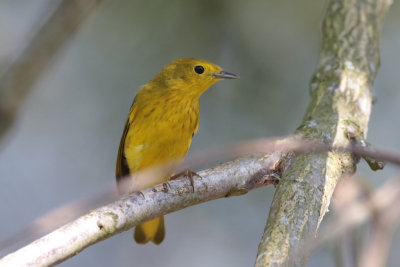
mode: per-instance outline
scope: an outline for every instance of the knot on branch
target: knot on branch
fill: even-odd
[[[100,231],[103,231],[107,233],[112,233],[116,231],[117,227],[117,225],[118,215],[114,213],[110,212],[100,215],[102,216],[97,220],[97,225]]]

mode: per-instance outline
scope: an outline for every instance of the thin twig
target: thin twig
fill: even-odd
[[[244,142],[219,150],[212,150],[192,156],[185,163],[183,168],[196,169],[198,165],[208,164],[217,160],[223,160],[232,157],[244,156],[250,154],[255,154],[251,157],[255,160],[265,158],[267,154],[284,155],[288,153],[322,153],[332,151],[348,152],[358,156],[366,156],[377,159],[376,161],[384,160],[390,163],[400,165],[400,154],[396,154],[376,148],[368,147],[361,145],[354,145],[346,147],[334,147],[317,141],[300,139],[296,137],[262,139]],[[91,196],[64,205],[38,218],[31,224],[19,232],[0,242],[0,250],[13,246],[15,243],[31,239],[39,235],[53,230],[83,214],[91,209],[98,207],[103,203],[108,203],[116,200],[120,197],[116,192],[114,183],[103,191]],[[131,191],[137,191],[137,188],[143,188],[150,184],[161,183],[160,177],[164,177],[165,170],[169,169],[170,164],[174,165],[175,161],[168,164],[156,167],[136,173],[134,179],[135,183],[133,185],[131,177],[127,176],[124,181]],[[272,171],[274,177],[279,178],[284,168],[285,158],[281,156],[272,169],[259,169],[253,176],[252,183],[258,184],[260,181],[256,179],[262,179]],[[213,168],[219,170],[224,164]],[[233,162],[241,164],[241,160]]]

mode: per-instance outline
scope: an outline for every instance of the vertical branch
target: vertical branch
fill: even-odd
[[[297,134],[305,138],[315,138],[332,145],[348,145],[352,142],[358,142],[366,137],[367,129],[372,103],[371,87],[379,67],[379,34],[384,17],[391,4],[391,0],[330,0],[322,28],[323,36],[322,49],[317,69],[312,79],[310,87],[311,95],[311,100],[302,123],[297,130]],[[327,211],[333,191],[339,179],[343,174],[354,172],[358,159],[353,157],[348,153],[329,152],[330,153],[288,155],[286,170],[276,191],[262,239],[259,245],[255,266],[301,266],[305,264],[310,251],[304,251],[304,241],[316,235],[319,225]]]
[[[63,0],[44,25],[38,32],[24,51],[0,78],[0,138],[4,135],[7,129],[11,126],[18,111],[29,91],[36,81],[51,63],[52,59],[69,39],[77,30],[81,24],[102,0]]]

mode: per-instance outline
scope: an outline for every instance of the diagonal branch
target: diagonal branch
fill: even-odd
[[[287,162],[285,155],[290,151],[294,153],[324,153],[331,151],[347,152],[359,156],[382,160],[400,166],[400,155],[373,148],[366,148],[361,145],[355,145],[348,147],[333,147],[323,143],[310,140],[303,140],[291,137],[286,138],[249,141],[228,148],[220,151],[216,151],[194,157],[186,166],[193,166],[194,162],[205,162],[216,157],[221,158],[243,154],[256,153],[261,156],[246,156],[198,173],[204,178],[195,180],[195,189],[192,193],[192,188],[187,180],[176,180],[166,184],[161,184],[143,191],[143,196],[137,194],[123,197],[117,201],[97,209],[37,240],[23,248],[0,259],[0,266],[47,266],[61,262],[75,255],[87,247],[137,225],[144,221],[190,206],[219,198],[244,194],[248,191],[266,185],[276,185]],[[16,241],[21,241],[21,236],[26,237],[39,232],[47,231],[64,222],[66,218],[60,220],[60,216],[69,212],[69,218],[78,211],[80,213],[84,207],[117,197],[115,189],[99,195],[61,207],[38,219],[21,232],[0,243],[0,248],[8,247]],[[140,183],[153,184],[164,168],[168,168],[169,164],[138,173],[135,179]]]
[[[194,179],[194,193],[187,179],[170,180],[169,184],[155,186],[146,190],[142,191],[143,195],[135,194],[125,197],[108,205],[97,209],[64,226],[20,249],[6,256],[0,260],[0,266],[47,266],[59,263],[77,254],[85,248],[120,232],[125,231],[147,220],[203,202],[219,198],[244,194],[248,191],[264,185],[275,184],[277,180],[274,173],[280,158],[280,153],[276,153],[266,156],[250,156],[235,160],[201,172],[202,179]]]
[[[385,15],[391,4],[391,0],[330,0],[322,28],[323,36],[322,49],[318,66],[310,85],[312,98],[302,123],[296,133],[305,138],[313,138],[335,146],[345,146],[354,142],[359,142],[365,138],[373,100],[371,91],[371,87],[379,67],[379,33]],[[327,211],[333,191],[342,174],[354,172],[358,159],[347,153],[329,152],[330,153],[289,155],[287,161],[287,167],[275,193],[269,216],[259,248],[255,266],[305,266],[309,253],[304,251],[304,241],[316,235],[319,225]]]

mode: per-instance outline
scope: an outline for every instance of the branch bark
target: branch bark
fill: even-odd
[[[97,209],[37,240],[13,253],[9,254],[0,260],[0,266],[50,266],[61,262],[77,254],[85,248],[120,232],[128,230],[144,221],[203,202],[219,198],[244,194],[249,190],[262,186],[276,183],[276,178],[273,174],[280,163],[280,153],[263,156],[249,156],[226,163],[214,168],[199,172],[203,179],[194,179],[194,193],[187,178],[168,182],[170,186],[158,185],[143,191],[143,195],[135,194],[124,197],[108,205]]]
[[[373,100],[371,88],[379,67],[379,34],[385,15],[391,4],[391,0],[330,0],[322,28],[323,40],[319,63],[311,82],[310,89],[312,98],[302,123],[295,133],[305,138],[313,138],[335,146],[345,146],[355,142],[359,142],[365,138]],[[349,153],[329,152],[330,153],[289,155],[286,161],[284,174],[276,190],[263,236],[259,246],[255,266],[304,266],[310,253],[304,251],[305,241],[316,235],[320,224],[328,208],[333,191],[338,181],[343,174],[354,172],[359,158],[352,157]]]
[[[185,166],[193,166],[194,162],[200,162],[204,163],[209,160],[229,156],[254,153],[262,156],[246,156],[198,173],[204,178],[195,180],[194,193],[187,179],[172,181],[168,184],[161,184],[143,191],[143,196],[137,194],[123,197],[113,203],[97,209],[37,240],[15,252],[0,259],[0,266],[47,266],[61,262],[75,255],[87,247],[137,225],[144,221],[193,205],[219,198],[244,194],[248,191],[264,185],[276,185],[287,162],[286,155],[290,151],[294,153],[324,153],[328,151],[335,151],[346,152],[363,157],[385,160],[396,165],[400,165],[400,155],[365,147],[361,145],[353,145],[349,147],[333,147],[323,143],[310,140],[303,140],[293,137],[278,139],[261,140],[246,142],[221,150],[207,153],[193,158]],[[88,207],[93,207],[93,203],[115,200],[118,196],[113,185],[113,190],[79,201],[61,207],[36,220],[29,226],[7,240],[0,242],[0,249],[8,247],[23,240],[31,237],[39,232],[46,232],[74,217]],[[147,184],[154,184],[169,165],[163,166],[136,173],[135,180],[140,189]],[[128,176],[127,180],[131,185],[131,180]],[[61,216],[67,213],[67,218]],[[307,243],[309,248],[314,248]]]
[[[170,181],[171,189],[159,185],[144,191],[144,199],[139,195],[128,196],[102,208],[97,209],[73,222],[62,227],[42,238],[0,260],[0,266],[47,266],[61,262],[93,244],[145,221],[195,204],[222,197],[242,194],[254,188],[274,182],[275,177],[270,174],[285,167],[285,174],[276,191],[270,214],[259,249],[256,266],[304,265],[308,255],[300,250],[305,241],[316,234],[319,224],[327,210],[334,187],[342,174],[353,172],[358,159],[342,151],[314,154],[288,154],[283,156],[279,153],[266,156],[249,156],[199,173],[204,179],[195,181],[195,192],[191,193],[191,188],[186,180]],[[296,132],[300,137],[323,140],[329,147],[336,146],[346,147],[352,142],[359,142],[365,138],[372,102],[371,85],[376,75],[379,64],[379,32],[383,18],[390,5],[391,1],[352,0],[332,1],[329,5],[323,28],[323,47],[319,64],[311,84],[311,93],[312,99],[302,124]]]

